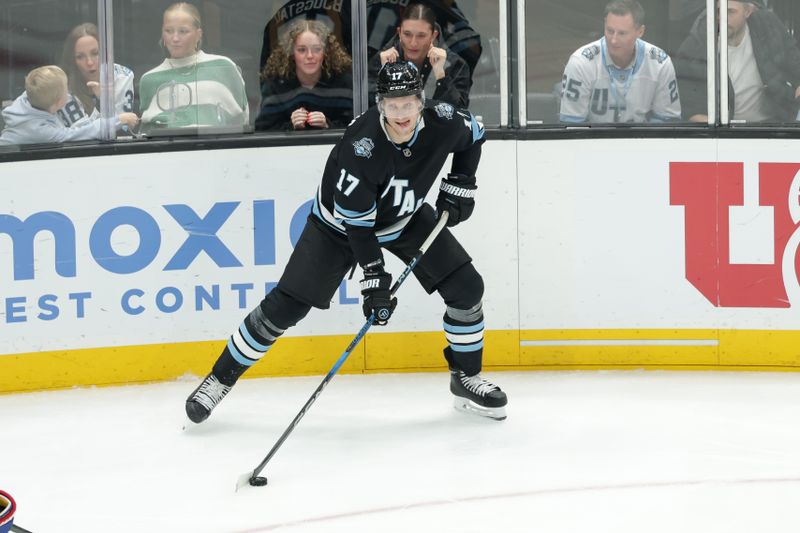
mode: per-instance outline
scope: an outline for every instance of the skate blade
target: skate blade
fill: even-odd
[[[194,426],[198,425],[192,421],[188,418],[189,417],[184,415],[181,430],[183,432],[191,431]]]
[[[487,407],[481,406],[468,399],[456,396],[454,399],[454,406],[456,410],[496,420],[503,420],[507,418],[505,407]]]

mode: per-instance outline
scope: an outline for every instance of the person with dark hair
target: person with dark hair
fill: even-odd
[[[426,102],[420,76],[412,62],[386,63],[378,74],[378,103],[352,121],[330,153],[310,216],[276,287],[272,289],[234,332],[210,372],[186,400],[185,408],[190,421],[203,423],[244,373],[260,360],[286,330],[303,319],[312,307],[327,309],[343,278],[359,264],[364,273],[361,287],[364,316],[377,325],[386,325],[398,303],[391,293],[392,275],[384,270],[383,247],[408,263],[437,223],[437,212],[424,201],[446,159],[452,154],[451,172],[441,182],[436,208],[439,213],[448,212],[447,226],[453,226],[468,219],[474,210],[477,169],[485,136],[483,126],[468,112],[443,102]],[[470,257],[455,237],[446,227],[439,233],[412,272],[428,293],[438,292],[446,306],[443,321],[448,344],[443,353],[450,368],[450,387],[457,409],[500,420],[505,418],[506,393],[481,375],[484,321],[482,308],[483,282]]]
[[[447,49],[461,57],[468,66],[472,77],[482,53],[481,37],[472,26],[454,0],[418,0],[415,2],[432,10],[434,19],[438,26],[441,47]],[[367,0],[368,57],[372,57],[384,48],[385,43],[392,39],[396,33],[396,28],[401,25],[404,14],[410,6],[410,0]]]
[[[67,128],[84,120],[95,120],[100,117],[100,43],[97,27],[91,23],[83,23],[72,29],[66,38],[62,54],[61,66],[68,78],[70,97],[65,106],[57,112]],[[125,66],[114,64],[114,114],[133,112],[134,88],[134,73]]]
[[[560,120],[565,123],[622,123],[663,122],[679,120],[681,116],[681,106],[674,69],[670,58],[666,52],[642,39],[645,31],[644,10],[637,0],[614,0],[606,5],[604,21],[604,36],[600,39],[582,47],[572,54],[565,68],[562,80]]]
[[[287,25],[298,19],[316,20],[325,23],[352,57],[351,42],[351,2],[347,0],[330,0],[322,2],[310,2],[306,0],[289,0],[275,12],[264,28],[260,64],[262,71],[273,50],[278,46]],[[432,9],[440,28],[440,39],[449,50],[459,55],[469,66],[471,77],[481,56],[482,48],[480,36],[473,28],[454,0],[419,0],[420,3]],[[402,14],[411,0],[366,0],[368,40],[367,47],[367,57],[371,58],[380,52],[384,44],[391,40],[400,24]]]
[[[274,49],[262,73],[262,100],[260,112],[255,122],[256,130],[295,129],[344,128],[352,119],[352,77],[350,71],[352,60],[326,25],[315,20],[301,20],[294,23],[291,29],[284,36],[282,45]]]
[[[728,99],[730,118],[736,121],[759,122],[794,122],[800,105],[800,51],[793,37],[774,12],[764,7],[763,0],[729,0],[727,4],[728,18]],[[707,61],[706,16],[704,12],[696,21],[689,35],[682,44],[676,56],[676,65],[684,108],[684,116],[694,122],[707,122]]]
[[[196,6],[185,2],[179,2],[168,6],[163,15],[161,44],[167,55],[164,61],[158,66],[145,73],[140,82],[140,99],[142,130],[147,134],[163,128],[194,128],[215,126],[230,127],[243,130],[249,124],[249,109],[244,82],[239,67],[227,57],[205,53],[201,48],[203,32],[200,13]]]
[[[438,41],[439,32],[434,13],[430,8],[420,4],[411,4],[405,9],[395,35],[372,61],[370,67],[372,81],[376,78],[377,73],[384,64],[400,61],[409,61],[415,64],[421,74],[426,97],[450,103],[456,107],[468,108],[469,104],[469,93],[472,83],[469,68],[464,60],[456,54],[442,47],[442,43]]]

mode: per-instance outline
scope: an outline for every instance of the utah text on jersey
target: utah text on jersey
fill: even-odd
[[[451,104],[428,100],[414,135],[407,143],[394,144],[383,130],[378,109],[374,107],[355,119],[332,151],[313,208],[313,213],[329,228],[340,234],[347,234],[347,226],[371,229],[381,244],[398,238],[415,213],[419,210],[449,154],[454,153],[451,171],[467,175],[475,175],[485,134],[483,126],[469,111],[455,108]]]
[[[560,120],[566,123],[580,123],[661,122],[680,120],[681,110],[675,71],[671,59],[663,50],[640,39],[636,41],[636,52],[634,62],[622,69],[614,65],[608,53],[605,37],[573,52],[565,69],[562,80]]]

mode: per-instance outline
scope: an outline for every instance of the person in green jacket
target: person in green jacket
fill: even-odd
[[[149,133],[165,128],[198,128],[219,127],[232,131],[243,131],[249,123],[249,109],[244,82],[239,67],[227,57],[205,53],[201,50],[202,36],[202,25],[199,11],[194,5],[182,2],[173,4],[164,11],[161,43],[167,54],[165,60],[158,66],[145,73],[140,82],[140,108],[142,112],[142,133]]]

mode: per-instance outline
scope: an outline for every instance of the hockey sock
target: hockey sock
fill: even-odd
[[[444,330],[449,346],[444,352],[450,366],[460,369],[469,376],[479,373],[482,367],[483,336],[484,326],[482,307],[482,303],[480,302],[471,308],[466,310],[458,309],[448,306],[444,315]]]
[[[217,361],[212,371],[222,383],[228,386],[232,386],[244,372],[261,359],[285,330],[274,325],[264,314],[260,305],[248,315],[239,327],[231,336],[223,353]]]

